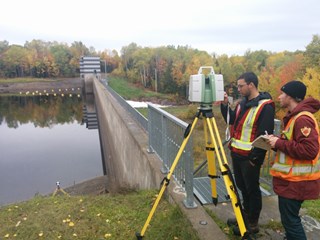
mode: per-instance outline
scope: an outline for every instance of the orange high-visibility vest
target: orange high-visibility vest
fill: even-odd
[[[296,181],[315,180],[320,179],[320,159],[319,161],[320,151],[317,155],[313,160],[305,160],[295,159],[278,150],[276,154],[275,162],[270,170],[270,174],[275,177],[277,177],[291,181]],[[282,137],[292,141],[293,136],[293,132],[295,121],[300,116],[304,115],[308,116],[314,120],[317,132],[319,136],[318,141],[320,146],[320,141],[319,128],[316,120],[314,116],[309,112],[303,111],[290,119],[283,133]]]
[[[257,129],[256,122],[257,121],[262,110],[264,105],[269,103],[273,103],[273,101],[269,99],[264,99],[259,101],[258,105],[250,108],[247,111],[243,116],[238,125],[236,129],[232,128],[232,136],[230,145],[232,150],[232,151],[244,156],[248,156],[252,148],[252,143],[256,136]],[[241,109],[237,109],[237,114],[236,118],[238,117],[240,110]]]

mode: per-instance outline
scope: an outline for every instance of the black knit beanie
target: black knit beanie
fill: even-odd
[[[306,87],[303,83],[299,81],[294,80],[292,81],[291,81],[282,86],[281,91],[285,93],[296,100],[298,102],[302,101],[305,97],[306,93]]]

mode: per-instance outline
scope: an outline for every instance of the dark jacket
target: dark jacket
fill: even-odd
[[[274,122],[275,108],[273,103],[271,104],[266,104],[263,108],[257,121],[257,136],[264,135],[266,130],[270,134],[272,134],[274,129]],[[235,120],[236,115],[236,111],[229,108],[230,119],[229,124],[234,125],[234,129],[237,126],[244,114],[248,109],[252,107],[257,106],[259,101],[265,99],[272,99],[271,95],[266,92],[260,92],[260,94],[255,98],[249,101],[245,96],[240,103],[241,111],[236,121]],[[262,164],[265,158],[266,150],[261,149],[257,148],[254,148],[249,155],[249,160],[257,164]],[[226,122],[227,122],[227,114],[228,106],[221,103],[221,112]],[[232,152],[231,153],[232,158],[235,158],[244,160],[248,159],[248,158]]]
[[[293,131],[293,140],[289,141],[285,139],[278,139],[275,145],[275,148],[288,155],[297,159],[313,160],[319,152],[320,147],[318,140],[318,134],[315,128],[315,122],[309,117],[303,115],[296,119]],[[309,181],[291,182],[280,178],[274,177],[273,182],[274,191],[280,196],[292,199],[300,200],[315,199],[319,198],[320,188],[320,179],[315,181]],[[283,120],[284,127],[292,117],[303,111],[307,111],[314,114],[320,110],[320,101],[313,98],[307,98],[298,104],[292,111],[287,113]],[[311,132],[308,136],[304,136],[301,131],[304,127],[311,128]]]

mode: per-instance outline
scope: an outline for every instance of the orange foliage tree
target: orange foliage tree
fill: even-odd
[[[311,96],[319,100],[320,100],[320,72],[318,71],[314,68],[307,68],[305,75],[303,77],[302,81],[307,87],[307,96]],[[319,124],[320,122],[320,111],[318,111],[315,115],[315,116],[317,120]]]

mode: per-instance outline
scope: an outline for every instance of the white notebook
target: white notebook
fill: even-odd
[[[270,150],[271,148],[270,144],[267,142],[267,138],[266,135],[261,135],[255,139],[252,143],[252,146],[255,147],[267,150]]]

